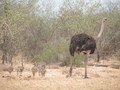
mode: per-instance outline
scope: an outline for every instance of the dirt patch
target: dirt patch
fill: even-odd
[[[68,74],[69,67],[61,67],[53,68],[47,67],[47,69],[46,76],[44,77],[38,75],[38,72],[35,77],[32,76],[31,67],[34,65],[30,64],[25,64],[25,71],[24,71],[22,76],[17,76],[15,70],[10,76],[8,72],[5,72],[1,71],[0,74],[0,82],[1,80],[0,86],[0,90],[120,90],[120,69],[115,69],[108,67],[99,67],[89,66],[88,69],[88,74],[89,78],[88,79],[84,79],[84,69],[85,68],[81,67],[74,68],[73,72],[73,76],[69,78],[66,78],[67,72]]]

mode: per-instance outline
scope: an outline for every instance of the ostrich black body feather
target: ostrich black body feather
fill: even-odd
[[[86,34],[82,33],[83,34],[78,34],[73,36],[71,39],[69,50],[71,55],[74,56],[74,53],[77,52],[78,53],[83,52],[85,55],[86,53],[82,51],[86,51],[90,50],[90,54],[93,54],[95,50],[96,46],[96,42],[95,42],[94,38]]]

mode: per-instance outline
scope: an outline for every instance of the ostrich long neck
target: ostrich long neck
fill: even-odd
[[[98,33],[97,39],[102,35],[104,28],[104,22],[102,20],[102,22],[99,34]]]

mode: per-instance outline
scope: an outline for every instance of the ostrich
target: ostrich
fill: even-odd
[[[46,68],[44,64],[42,65],[43,64],[39,64],[38,67],[39,73],[39,77],[41,72],[42,77],[43,76],[45,76],[46,70]]]
[[[35,73],[39,72],[38,71],[38,64],[33,63],[35,64],[34,65],[31,69],[33,76],[35,76]]]
[[[20,72],[20,76],[21,76],[24,69],[23,60],[22,58],[21,66],[19,66],[16,68],[17,74],[17,76]]]
[[[84,65],[85,63],[85,74],[84,78],[87,78],[87,68],[88,56],[91,54],[93,54],[96,48],[96,41],[93,37],[88,35],[84,33],[80,34],[78,34],[73,36],[71,39],[70,45],[69,48],[70,54],[73,58],[74,56],[75,51],[77,53],[78,53],[82,52],[85,56]],[[102,21],[102,22],[101,26],[100,31],[96,39],[97,39],[101,36],[104,29],[104,25],[106,20],[108,19],[104,18]],[[71,64],[69,72],[69,75],[71,78],[72,74],[72,69],[73,71],[72,64],[72,59],[70,60],[71,62],[70,61]]]
[[[21,76],[24,69],[23,62],[20,67],[19,65],[16,69],[17,73],[18,76],[19,72]]]
[[[11,66],[8,67],[7,70],[9,73],[10,75],[12,73],[14,68],[13,69],[13,65],[11,61]]]

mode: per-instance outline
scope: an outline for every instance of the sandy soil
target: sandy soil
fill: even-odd
[[[89,78],[88,79],[84,79],[84,68],[80,67],[74,68],[73,72],[73,76],[68,78],[66,78],[66,77],[69,67],[63,67],[53,66],[55,67],[48,66],[47,69],[46,76],[44,77],[39,76],[38,74],[38,72],[34,78],[32,75],[31,70],[32,64],[25,64],[25,69],[22,76],[17,76],[15,70],[10,76],[9,73],[4,71],[0,71],[0,90],[120,90],[120,69],[115,69],[108,67],[99,67],[89,66],[88,69],[88,74]]]

